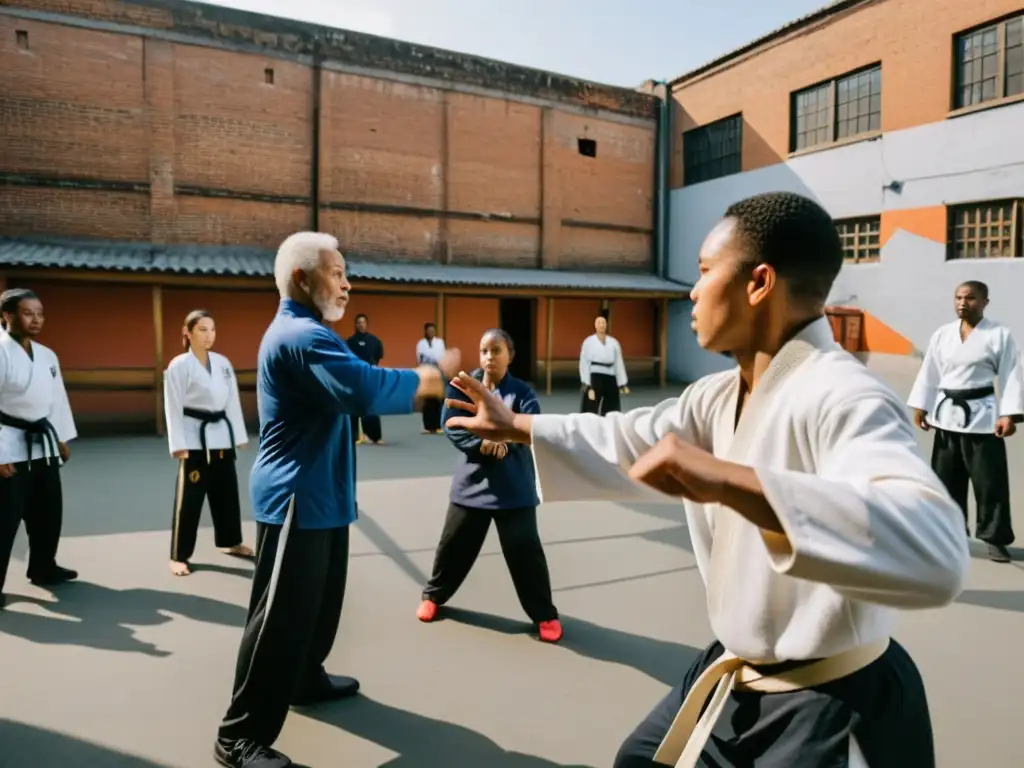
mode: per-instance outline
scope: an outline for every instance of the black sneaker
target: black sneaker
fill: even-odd
[[[214,756],[219,764],[228,768],[285,768],[294,765],[289,758],[273,749],[260,745],[249,739],[228,740],[217,739],[215,743]]]
[[[999,545],[989,544],[987,548],[988,550],[988,557],[991,561],[999,563],[1007,563],[1011,562],[1010,554],[1006,547]]]
[[[79,572],[55,565],[44,573],[32,573],[28,574],[28,578],[33,585],[40,586],[55,586],[78,578]]]

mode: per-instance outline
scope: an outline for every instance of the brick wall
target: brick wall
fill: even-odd
[[[1020,0],[877,0],[839,14],[822,23],[802,30],[708,73],[679,84],[673,89],[674,101],[671,187],[682,186],[682,132],[742,111],[743,119],[742,169],[746,171],[781,162],[789,156],[790,93],[877,62],[882,62],[882,131],[894,131],[944,119],[950,113],[953,35],[1021,8]]]
[[[291,232],[314,226],[317,200],[319,228],[337,234],[349,253],[373,259],[495,266],[650,270],[656,120],[648,96],[581,84],[574,95],[562,95],[573,83],[554,75],[533,84],[531,71],[467,57],[461,64],[473,88],[443,73],[460,55],[428,49],[440,73],[434,80],[408,78],[414,56],[394,56],[395,76],[354,74],[330,58],[334,37],[323,43],[329,52],[318,80],[308,59],[282,58],[282,51],[303,56],[311,46],[298,22],[276,22],[223,9],[205,11],[232,22],[204,17],[189,3],[136,3],[111,0],[3,0],[0,4],[0,128],[6,140],[0,167],[0,233],[265,246],[272,247]],[[152,35],[105,31],[2,14],[8,7],[149,27]],[[351,48],[367,58],[381,47],[356,35]],[[193,36],[195,45],[161,38],[165,29]],[[596,140],[596,158],[580,154],[579,138]],[[260,42],[267,52],[238,48],[237,40]],[[494,92],[499,74],[507,79],[507,93]],[[313,157],[319,150],[318,187],[314,190]],[[19,43],[19,31],[28,34],[28,46]]]

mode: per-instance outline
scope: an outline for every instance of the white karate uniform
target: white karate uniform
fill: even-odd
[[[211,451],[232,449],[249,441],[240,402],[240,396],[235,372],[230,362],[225,356],[212,351],[208,352],[209,371],[191,351],[179,355],[171,361],[164,374],[164,396],[166,425],[170,454],[183,450],[201,450],[201,420],[184,416],[184,408],[190,408],[210,412],[224,411],[231,427],[223,421],[209,423],[206,429],[207,449]],[[234,434],[234,445],[231,439],[231,429]]]
[[[416,346],[417,364],[439,363],[443,357],[446,351],[445,342],[439,337],[435,337],[429,341],[425,338],[420,339]]]
[[[620,343],[613,337],[607,334],[603,344],[595,333],[585,339],[581,348],[579,364],[579,371],[581,383],[586,386],[591,386],[591,373],[611,375],[615,377],[617,386],[621,388],[627,386],[628,380]]]
[[[60,442],[68,442],[77,437],[76,427],[63,380],[57,355],[49,348],[34,341],[30,342],[32,351],[31,358],[18,341],[6,333],[0,334],[0,413],[32,423],[44,418],[49,420]],[[0,426],[0,464],[23,462],[29,459],[24,430],[8,426]],[[59,461],[59,451],[47,441],[36,438],[32,447],[32,459],[50,458]]]
[[[627,472],[641,455],[670,432],[727,460],[753,467],[786,535],[766,533],[723,505],[682,501],[698,568],[706,587],[710,625],[726,650],[745,660],[763,664],[828,657],[890,637],[898,608],[930,608],[948,604],[960,593],[970,560],[960,511],[922,457],[904,407],[892,391],[836,343],[827,319],[811,323],[779,352],[748,399],[737,425],[735,417],[741,387],[737,369],[699,379],[676,398],[625,413],[534,416],[532,442],[539,490],[544,503],[575,500],[680,503],[629,479]],[[850,766],[866,765],[856,738],[849,739]]]
[[[985,317],[963,341],[960,336],[961,322],[957,320],[942,326],[932,336],[908,400],[909,407],[928,412],[927,420],[933,427],[954,432],[993,435],[997,418],[1009,415],[1024,415],[1024,370],[1021,365],[1020,352],[1008,328]],[[997,385],[998,393],[968,401],[971,419],[965,419],[963,409],[944,394],[945,390],[969,390],[990,387]]]

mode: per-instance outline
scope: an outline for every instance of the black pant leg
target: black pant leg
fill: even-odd
[[[665,696],[624,741],[617,754],[612,768],[660,768],[660,764],[654,762],[654,757],[685,699],[686,695],[701,673],[722,655],[724,648],[719,642],[715,641],[696,658],[688,670],[681,684],[675,687]]]
[[[381,420],[379,416],[371,415],[362,416],[362,424],[363,434],[370,440],[374,442],[379,442],[382,438],[382,431]],[[439,420],[440,414],[437,415]]]
[[[960,433],[935,428],[934,433],[931,466],[946,488],[950,495],[960,507],[964,516],[965,526],[969,530],[967,506],[970,475],[963,452]]]
[[[212,459],[208,469],[207,494],[214,529],[215,547],[225,549],[240,545],[243,541],[239,492],[236,468],[236,457],[234,451],[211,451]]]
[[[603,391],[601,395],[601,408],[600,413],[603,415],[612,412],[621,412],[621,403],[620,392],[616,380],[613,376],[605,376],[603,383]]]
[[[965,446],[966,459],[977,506],[976,537],[992,545],[1009,546],[1015,539],[1012,527],[1007,453],[1004,439],[991,435],[962,435]]]
[[[438,547],[436,551],[431,577],[421,596],[441,606],[449,601],[464,581],[476,560],[486,538],[492,515],[488,510],[477,510],[450,503]]]
[[[187,562],[194,554],[202,508],[206,495],[208,479],[208,467],[205,455],[202,451],[190,451],[187,457],[179,461],[172,521],[170,559],[175,562]]]
[[[8,478],[0,478],[0,593],[2,593],[17,532],[24,516],[27,499],[25,468],[20,468],[13,476]]]
[[[309,683],[315,683],[333,647],[340,623],[347,583],[347,576],[349,560],[350,526],[345,526],[323,532],[330,537],[327,568],[325,583],[305,666],[301,673]]]
[[[261,526],[258,555],[254,574],[250,613],[240,644],[232,699],[218,732],[219,739],[230,740],[248,738],[269,748],[278,738],[307,660],[329,570],[333,539],[331,530],[300,530],[294,526],[294,512],[292,508],[283,526]]]
[[[436,431],[441,429],[441,416],[442,404],[441,400],[434,398],[424,400],[422,408],[422,418],[424,430],[431,431]]]
[[[44,459],[32,462],[31,469],[24,470],[27,498],[24,513],[24,520],[29,543],[28,577],[44,576],[57,567],[56,559],[62,527],[63,508],[62,489],[59,465],[55,462],[47,465]]]
[[[504,558],[508,567],[520,603],[527,615],[535,624],[559,618],[552,600],[552,591],[548,566],[539,533],[535,507],[522,509],[500,510],[494,516]]]

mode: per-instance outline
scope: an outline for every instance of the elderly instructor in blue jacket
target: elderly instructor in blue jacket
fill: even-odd
[[[451,349],[438,365],[399,370],[370,366],[356,357],[328,325],[343,318],[350,288],[337,239],[323,233],[301,232],[283,241],[275,259],[275,279],[281,298],[278,311],[264,335],[258,357],[259,450],[251,473],[250,496],[258,525],[256,563],[248,618],[239,650],[232,700],[218,732],[214,755],[220,764],[234,768],[283,768],[293,763],[271,747],[280,733],[290,706],[313,704],[354,695],[360,686],[356,680],[329,676],[324,668],[338,628],[346,583],[349,548],[349,525],[357,520],[351,416],[412,413],[425,398],[444,398],[447,381],[459,372],[459,351]]]

